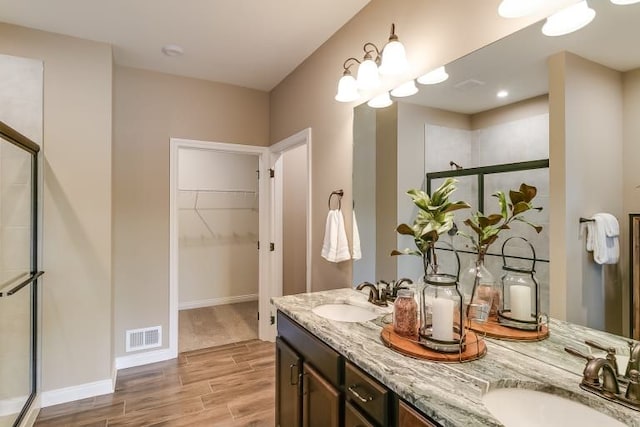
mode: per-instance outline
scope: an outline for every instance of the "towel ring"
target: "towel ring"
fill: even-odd
[[[338,210],[341,210],[341,200],[344,194],[344,191],[341,189],[331,192],[331,193],[328,200],[328,206],[330,211],[331,209],[331,202],[333,195],[338,196]]]

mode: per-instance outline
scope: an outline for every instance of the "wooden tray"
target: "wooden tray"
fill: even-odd
[[[401,336],[395,333],[392,325],[386,325],[381,332],[382,341],[390,348],[401,353],[415,358],[447,363],[457,363],[470,361],[482,358],[486,353],[486,345],[484,340],[478,338],[477,334],[471,331],[467,332],[466,344],[466,348],[464,352],[460,353],[442,353],[426,348],[417,342],[417,337],[409,338]]]
[[[541,325],[540,330],[523,330],[507,327],[499,324],[497,319],[490,319],[485,323],[477,323],[472,321],[470,328],[474,331],[486,335],[487,337],[504,340],[521,341],[531,341],[529,342],[541,341],[549,337],[549,328],[545,325]]]

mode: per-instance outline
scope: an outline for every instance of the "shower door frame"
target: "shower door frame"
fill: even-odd
[[[30,394],[15,421],[14,425],[20,425],[29,410],[37,395],[38,389],[38,312],[39,278],[44,272],[39,270],[39,249],[38,245],[39,235],[39,203],[38,182],[39,177],[38,168],[38,155],[40,151],[40,146],[0,120],[0,136],[5,141],[27,152],[31,157],[31,191],[30,204],[31,220],[30,229],[31,233],[30,240],[30,272],[27,278],[0,289],[0,297],[9,297],[30,285],[30,302],[31,306],[30,321]]]

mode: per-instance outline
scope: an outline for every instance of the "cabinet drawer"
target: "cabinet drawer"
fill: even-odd
[[[353,406],[348,402],[345,402],[344,427],[376,427],[368,421],[360,412],[358,409]]]
[[[309,363],[327,380],[335,387],[339,389],[343,376],[343,360],[341,355],[312,335],[294,321],[278,310],[277,317],[277,321],[278,335],[295,348],[297,352],[301,355],[305,363]]]
[[[400,401],[398,408],[398,427],[440,427],[437,423],[433,422],[420,414],[403,401]]]
[[[347,361],[345,368],[345,395],[348,401],[360,409],[380,426],[388,426],[390,418],[390,403],[392,399],[391,392],[385,387],[353,365]]]

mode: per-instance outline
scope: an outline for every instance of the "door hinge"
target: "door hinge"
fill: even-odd
[[[257,249],[260,250],[260,241],[257,241]]]
[[[275,176],[275,170],[271,168],[269,170],[269,174],[270,178],[274,178]]]
[[[275,323],[275,317],[274,315],[270,315],[270,325],[274,325]]]
[[[260,177],[260,170],[256,170],[257,178],[259,181]]]
[[[275,243],[271,242],[269,247],[271,252],[275,251]]]

